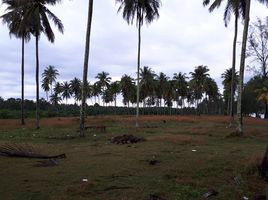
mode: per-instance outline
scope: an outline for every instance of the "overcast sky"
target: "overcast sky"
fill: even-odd
[[[148,26],[144,25],[142,29],[141,66],[150,66],[157,74],[163,72],[172,78],[173,74],[181,72],[188,73],[199,65],[207,65],[210,70],[211,77],[215,79],[220,87],[222,81],[220,77],[224,70],[231,67],[232,55],[233,25],[233,17],[228,28],[224,27],[223,19],[224,3],[221,8],[211,13],[202,5],[202,0],[162,0],[162,5],[159,11],[161,17]],[[95,0],[94,5],[89,70],[89,78],[91,82],[95,82],[94,78],[99,72],[104,71],[109,73],[113,81],[119,80],[122,75],[126,74],[136,77],[137,39],[137,30],[135,26],[128,25],[123,19],[121,13],[117,14],[118,5],[116,5],[114,0]],[[83,64],[88,1],[84,0],[65,0],[51,9],[62,21],[65,27],[63,36],[54,28],[56,39],[54,44],[49,43],[43,34],[40,42],[40,78],[45,67],[52,65],[56,67],[60,74],[58,81],[68,81],[76,77],[82,79]],[[0,95],[4,98],[12,97],[20,98],[21,60],[21,41],[13,37],[9,37],[7,25],[0,24]],[[35,99],[35,51],[34,38],[25,46],[25,99]],[[252,0],[251,17],[251,22],[256,21],[257,16],[261,18],[266,17],[267,8]],[[240,21],[238,42],[241,41],[242,25]],[[5,8],[2,4],[0,10],[0,15],[4,14]],[[238,69],[240,48],[238,49],[237,69]],[[43,90],[40,96],[46,97]],[[251,75],[247,71],[245,76]]]

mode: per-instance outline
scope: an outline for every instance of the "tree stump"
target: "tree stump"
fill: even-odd
[[[261,176],[264,178],[268,179],[268,144],[266,150],[266,151],[261,164],[260,167],[259,171]]]

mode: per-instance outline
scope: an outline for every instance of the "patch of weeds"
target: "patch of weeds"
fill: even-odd
[[[176,193],[175,200],[193,200],[200,199],[201,195],[202,196],[201,192],[198,188],[191,185],[183,185],[177,184],[175,189],[176,191]]]

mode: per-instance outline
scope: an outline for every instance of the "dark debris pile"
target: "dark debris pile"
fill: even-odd
[[[145,139],[143,138],[136,137],[132,135],[125,135],[125,134],[121,136],[117,136],[110,139],[111,143],[118,144],[131,144],[145,141]]]

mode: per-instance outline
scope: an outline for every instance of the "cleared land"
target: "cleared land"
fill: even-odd
[[[63,118],[41,119],[41,129],[37,131],[34,127],[34,120],[26,120],[27,125],[22,128],[17,120],[0,120],[0,144],[11,143],[25,143],[33,145],[49,155],[65,153],[67,158],[58,160],[58,165],[46,167],[37,166],[39,159],[0,157],[0,199],[7,200],[27,200],[31,199],[38,200],[48,199],[57,200],[102,200],[106,199],[127,200],[150,200],[157,197],[168,200],[190,200],[203,199],[203,195],[212,189],[217,191],[218,195],[209,198],[220,200],[236,200],[241,199],[245,196],[251,199],[260,194],[268,194],[267,182],[258,176],[257,166],[260,162],[268,142],[268,121],[251,118],[245,118],[245,135],[241,137],[230,137],[231,129],[226,128],[228,118],[224,117],[192,116],[169,117],[165,116],[147,116],[141,117],[140,128],[135,130],[135,117],[107,116],[103,117],[87,117],[87,125],[106,126],[105,132],[88,128],[86,138],[78,138],[78,132],[79,118]],[[138,143],[120,145],[111,143],[109,139],[125,134],[147,139]],[[87,179],[86,183],[82,179]]]

